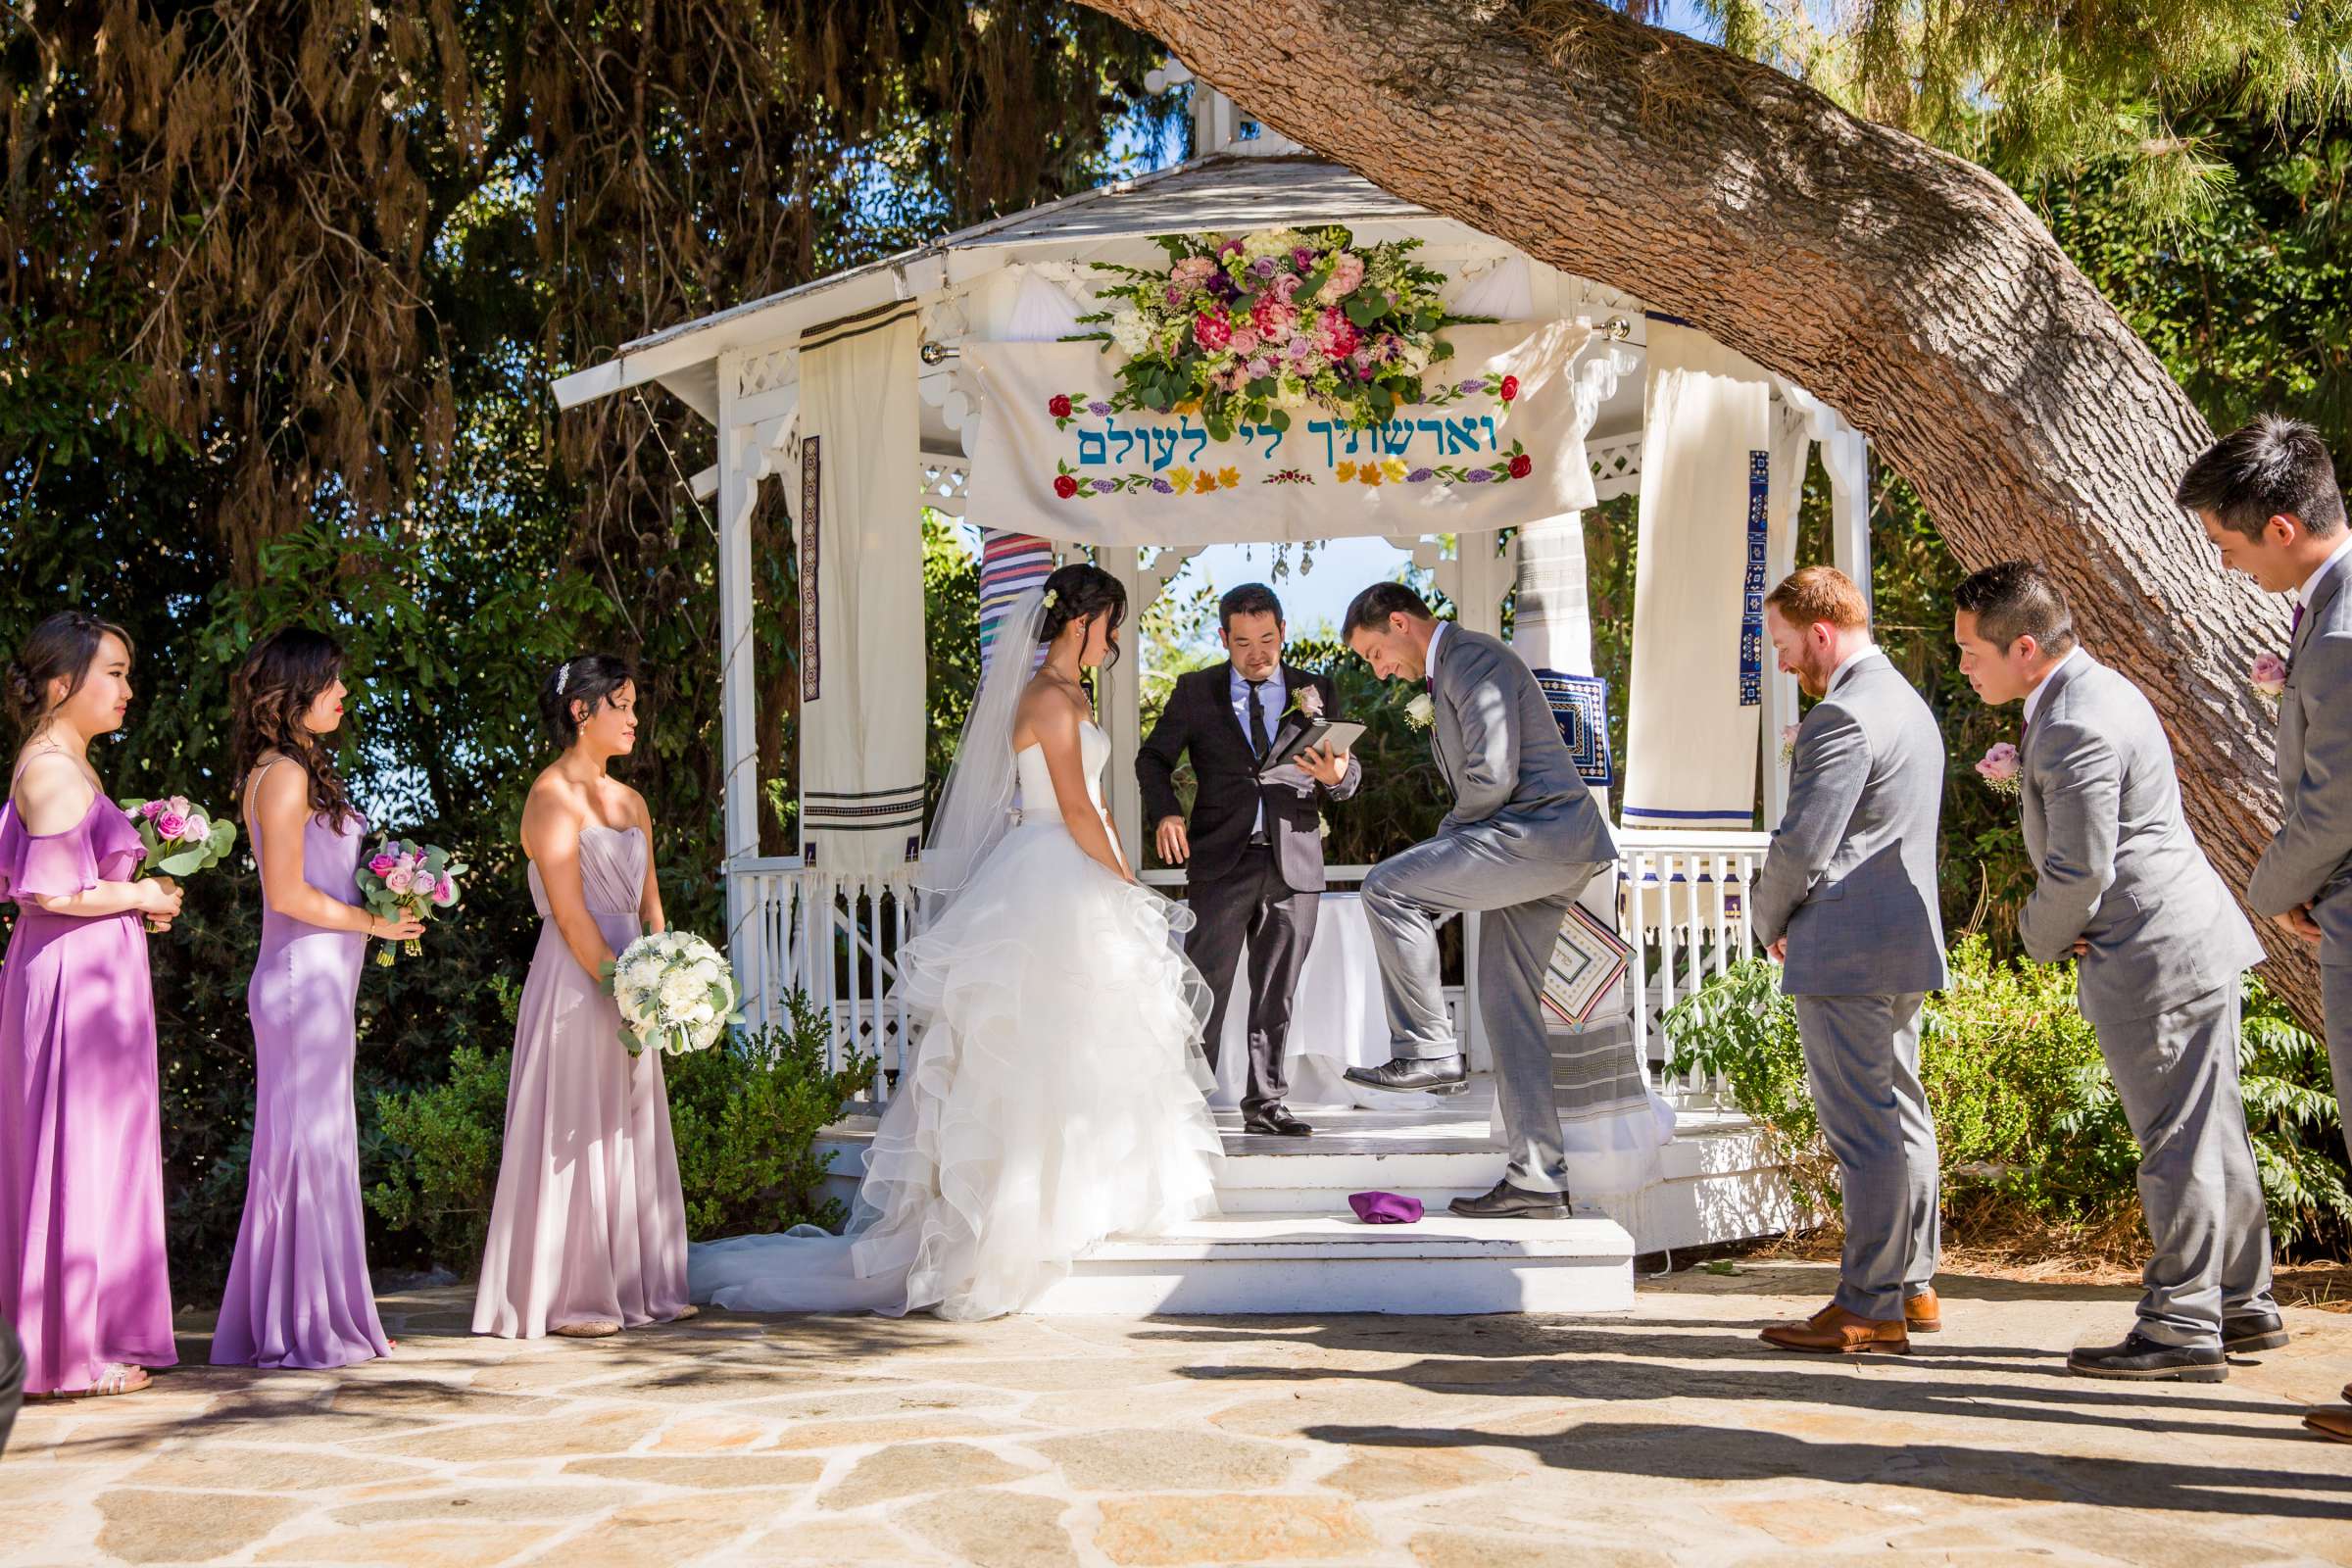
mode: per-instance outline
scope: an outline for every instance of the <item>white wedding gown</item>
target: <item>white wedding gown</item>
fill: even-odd
[[[1149,1234],[1215,1210],[1214,1186],[1222,1146],[1203,1098],[1210,1081],[1198,1045],[1208,1005],[1203,984],[1177,945],[1190,911],[1111,873],[1079,847],[1061,818],[1040,748],[1015,754],[1022,812],[939,920],[903,949],[902,972],[920,1024],[915,1063],[903,1072],[871,1146],[849,1238],[808,1231],[698,1244],[690,1251],[690,1298],[748,1311],[933,1311],[946,1319],[980,1319],[1022,1310],[1088,1247],[1110,1234]],[[1090,722],[1080,730],[1090,797],[1098,812],[1108,739]]]

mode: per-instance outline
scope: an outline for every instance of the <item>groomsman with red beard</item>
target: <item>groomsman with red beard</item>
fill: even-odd
[[[2279,701],[2276,747],[2282,818],[2246,890],[2247,905],[2318,950],[2326,1030],[2340,1110],[2352,1102],[2352,533],[2331,458],[2311,424],[2267,416],[2230,434],[2195,461],[2177,488],[2176,500],[2198,516],[2225,568],[2244,572],[2269,593],[2293,595],[2284,684]],[[2335,1440],[2352,1442],[2352,1407],[2311,1412],[2305,1425]]]
[[[2023,949],[2037,962],[2077,958],[2079,1007],[2091,1024],[2141,1154],[2136,1183],[2152,1247],[2134,1329],[2118,1345],[2076,1348],[2069,1371],[2097,1378],[2217,1382],[2228,1378],[2227,1352],[2275,1348],[2287,1343],[2271,1290],[2271,1232],[2237,1084],[2242,972],[2265,956],[2252,929],[2187,829],[2170,745],[2154,709],[2133,683],[2092,660],[2078,642],[2063,591],[2037,564],[2011,561],[1972,574],[1956,590],[1954,628],[1962,671],[1987,705],[2023,702],[2018,785],[2026,844],[2037,880],[2017,917]]]

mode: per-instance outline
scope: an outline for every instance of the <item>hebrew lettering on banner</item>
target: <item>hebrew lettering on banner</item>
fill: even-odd
[[[1140,545],[1489,530],[1547,518],[1592,505],[1592,483],[1574,393],[1573,361],[1592,338],[1588,325],[1553,321],[1455,327],[1444,334],[1456,350],[1423,377],[1423,399],[1369,426],[1351,428],[1340,416],[1310,404],[1235,427],[1229,439],[1215,440],[1196,410],[1180,405],[1163,412],[1121,404],[1111,360],[1094,343],[965,343],[961,363],[979,378],[982,411],[966,508],[995,526],[1083,543]]]

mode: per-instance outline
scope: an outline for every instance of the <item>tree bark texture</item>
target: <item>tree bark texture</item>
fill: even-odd
[[[2035,558],[2063,580],[2089,651],[2137,681],[2162,716],[2176,753],[2190,825],[2227,881],[2241,891],[2277,821],[2271,714],[2245,679],[2254,653],[2284,650],[2286,608],[2221,569],[2198,525],[2171,502],[2172,487],[2211,433],[2183,392],[2012,191],[1990,172],[1900,132],[1859,120],[1781,72],[1581,0],[1088,0],[1164,41],[1192,71],[1284,133],[1399,195],[1681,318],[1835,405],[1917,489],[1963,564]],[[2315,956],[2265,919],[2256,922],[2273,956],[2264,977],[2316,1031],[2321,1018]]]

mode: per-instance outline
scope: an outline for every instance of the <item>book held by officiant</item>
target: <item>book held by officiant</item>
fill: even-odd
[[[1269,768],[1296,761],[1301,752],[1328,745],[1336,752],[1350,752],[1367,727],[1363,722],[1318,718],[1309,720],[1299,731],[1278,746],[1265,764]]]

